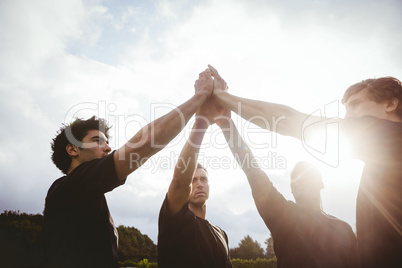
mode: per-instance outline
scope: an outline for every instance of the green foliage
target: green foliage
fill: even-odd
[[[21,232],[23,236],[26,243],[30,245],[34,244],[41,238],[42,234],[42,228],[43,216],[39,214],[34,215],[12,211],[4,211],[4,213],[0,214],[0,224],[1,228],[8,228],[13,231]]]
[[[120,260],[119,262],[119,267],[137,267],[137,263],[131,260],[126,260],[122,262]]]
[[[44,264],[44,241],[42,229],[43,219],[43,215],[39,214],[34,215],[12,211],[4,211],[0,216],[0,250],[2,257],[0,262],[2,267],[37,266],[39,267]],[[157,247],[147,235],[143,235],[139,230],[133,227],[118,226],[119,238],[119,256],[122,266],[131,267],[137,266],[137,262],[146,259],[152,262],[147,263],[143,262],[141,267],[156,267],[157,254]]]
[[[272,237],[272,233],[270,236],[270,238],[265,239],[265,244],[267,245],[266,252],[265,254],[266,258],[270,259],[276,256],[274,250],[274,242]]]
[[[157,261],[157,247],[150,238],[146,235],[141,234],[139,230],[133,227],[126,227],[121,225],[117,228],[119,236],[119,249],[118,247],[119,259],[122,261],[129,260],[138,261],[146,259],[152,261]]]
[[[42,230],[43,215],[38,214],[34,215],[12,211],[4,211],[4,213],[0,214],[0,251],[2,255],[1,264],[5,267],[32,266],[37,266],[39,267],[44,264],[44,244]]]
[[[230,254],[231,258],[237,258],[246,260],[253,259],[264,258],[264,250],[256,240],[253,241],[251,237],[248,235],[238,243],[239,247],[230,250]]]
[[[148,259],[145,259],[141,261],[138,263],[138,268],[149,268],[149,263]]]
[[[157,263],[155,262],[149,262],[148,259],[144,259],[137,263],[131,260],[127,260],[123,262],[119,262],[119,266],[122,267],[128,267],[145,268],[157,268]]]
[[[269,259],[258,258],[254,260],[233,259],[231,260],[233,268],[276,268],[277,266],[276,256],[275,258]]]

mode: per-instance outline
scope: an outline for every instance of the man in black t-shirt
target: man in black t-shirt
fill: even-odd
[[[182,150],[174,171],[173,178],[169,187],[168,192],[162,206],[159,217],[158,250],[158,268],[219,268],[232,267],[229,257],[228,240],[227,236],[224,231],[206,220],[206,202],[209,196],[209,191],[208,174],[205,168],[197,163],[199,150],[205,133],[209,126],[222,111],[212,100],[208,100],[197,113],[195,122],[190,135]]]
[[[320,191],[324,188],[320,171],[309,162],[300,162],[296,164],[291,173],[291,189],[296,203],[286,200],[273,185],[266,173],[261,170],[251,150],[241,137],[233,122],[230,118],[230,114],[226,112],[226,117],[216,122],[221,128],[235,158],[247,176],[248,181],[252,190],[253,198],[259,213],[272,235],[278,268],[291,268],[295,267],[306,268],[353,268],[358,267],[357,248],[356,238],[350,226],[345,222],[325,213],[321,207]]]
[[[356,157],[365,163],[357,197],[356,208],[356,224],[358,248],[361,263],[363,268],[380,267],[385,268],[402,267],[402,163],[401,159],[402,151],[402,82],[393,77],[382,77],[375,79],[368,79],[350,86],[345,93],[342,102],[345,106],[347,111],[345,119],[325,118],[302,113],[290,107],[284,105],[242,98],[229,94],[224,87],[214,87],[214,97],[219,104],[237,113],[245,119],[250,120],[261,127],[281,134],[299,139],[306,139],[307,126],[314,126],[314,129],[322,133],[326,132],[328,123],[339,123],[339,131],[352,140],[350,144]],[[211,72],[215,79],[220,77],[216,70],[210,65]]]
[[[211,95],[213,88],[213,82],[208,69],[200,74],[196,83],[194,96],[174,110],[150,123],[138,132],[122,147],[111,153],[111,149],[108,144],[108,132],[109,128],[104,120],[93,117],[87,120],[78,119],[69,125],[62,127],[52,143],[52,159],[54,163],[65,175],[54,182],[47,193],[44,214],[44,222],[46,265],[51,268],[60,267],[72,268],[87,267],[118,267],[117,240],[117,232],[108,208],[104,194],[123,184],[127,176],[143,164],[150,157],[159,151],[167,144],[180,132],[191,117]]]

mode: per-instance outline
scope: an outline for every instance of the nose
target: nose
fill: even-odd
[[[106,143],[104,147],[104,151],[108,153],[112,152],[111,151],[111,147]]]
[[[195,184],[196,188],[202,188],[203,186],[202,182],[200,181],[202,180],[197,179],[196,181],[195,179]]]

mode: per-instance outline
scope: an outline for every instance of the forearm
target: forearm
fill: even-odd
[[[197,165],[198,157],[203,138],[208,127],[208,126],[204,120],[196,120],[194,124],[191,132],[187,141],[182,150],[178,160],[175,167],[173,180],[180,184],[187,186],[191,185],[193,175]]]
[[[266,173],[261,169],[257,161],[255,161],[254,156],[251,150],[243,139],[234,125],[232,120],[229,128],[228,126],[222,128],[225,138],[236,160],[239,164],[245,173],[247,177],[248,182],[252,191],[252,195],[256,206],[262,218],[266,219],[267,212],[271,211],[270,210],[271,202],[271,194],[273,187],[273,185]]]
[[[138,168],[142,164],[150,157],[158,152],[166,146],[172,139],[178,135],[190,119],[203,103],[208,96],[200,95],[195,95],[180,106],[145,126],[132,137],[125,145],[118,149],[115,155],[115,161],[117,176],[122,179]]]
[[[198,156],[204,135],[206,130],[208,126],[205,122],[200,122],[200,120],[196,120],[192,130],[189,137],[184,146],[181,152],[175,167],[173,178],[170,184],[167,196],[169,201],[169,209],[173,216],[174,215],[179,212],[185,203],[189,201],[191,190],[191,186],[198,159]]]
[[[260,193],[267,194],[270,190],[272,185],[267,175],[261,169],[258,162],[255,158],[251,150],[247,144],[242,138],[233,122],[230,119],[230,123],[222,127],[222,131],[234,157],[246,175],[250,186],[253,192],[253,195],[260,195]]]
[[[233,95],[225,91],[214,92],[214,95],[219,104],[233,111],[243,118],[257,125],[262,128],[285,135],[294,137],[301,140],[302,135],[301,130],[302,132],[303,125],[310,116],[297,111],[290,107],[284,105],[278,104],[243,98]]]

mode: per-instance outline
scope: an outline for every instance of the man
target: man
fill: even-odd
[[[304,267],[309,268],[351,268],[357,267],[357,247],[355,235],[348,224],[324,212],[321,207],[320,191],[324,188],[320,171],[308,162],[300,162],[296,164],[291,173],[291,189],[296,203],[286,200],[273,185],[269,178],[260,168],[250,149],[241,137],[232,120],[228,117],[216,121],[221,128],[234,156],[245,173],[251,188],[255,203],[260,215],[271,232],[274,242],[274,248],[277,259],[278,268]]]
[[[222,130],[230,148],[235,158],[247,176],[256,206],[262,218],[272,234],[278,267],[282,268],[301,267],[311,268],[332,267],[336,268],[357,267],[357,255],[356,238],[350,226],[346,223],[324,212],[321,207],[320,191],[324,188],[320,171],[308,162],[300,162],[296,164],[291,173],[291,187],[296,203],[286,200],[273,185],[269,178],[260,168],[250,149],[241,137],[231,118],[227,112],[225,117],[217,121]]]
[[[108,144],[108,127],[103,119],[91,118],[87,120],[78,120],[69,125],[62,127],[59,133],[54,139],[52,145],[53,154],[52,159],[55,164],[65,175],[54,182],[47,193],[44,214],[45,245],[46,251],[46,263],[48,267],[118,267],[117,238],[117,231],[110,215],[104,194],[125,183],[126,177],[138,168],[150,157],[167,145],[182,129],[191,117],[212,94],[213,82],[208,69],[200,74],[196,84],[194,96],[174,110],[150,123],[138,132],[124,145],[116,151],[112,152]]]
[[[349,87],[345,93],[342,101],[345,105],[347,110],[345,119],[339,119],[340,130],[350,138],[352,147],[357,158],[365,162],[357,199],[356,209],[358,250],[362,267],[402,267],[402,162],[400,158],[402,154],[402,85],[398,79],[391,77],[384,77],[376,79],[368,79]],[[300,139],[302,138],[303,126],[310,121],[315,123],[321,119],[295,110],[287,106],[236,97],[226,92],[223,87],[219,88],[214,87],[214,96],[218,103],[235,112],[247,120],[260,117],[265,119],[253,121],[258,125],[265,128],[276,125],[271,130]],[[221,79],[217,71],[211,66],[213,77]],[[237,109],[240,102],[242,111]],[[320,126],[325,130],[325,123]]]
[[[176,164],[172,180],[167,194],[160,211],[159,220],[158,249],[158,268],[172,267],[183,268],[217,268],[232,267],[229,257],[228,240],[226,233],[220,228],[210,223],[206,219],[206,202],[209,196],[209,191],[208,174],[205,168],[197,163],[200,148],[205,132],[215,116],[219,114],[221,109],[218,108],[212,100],[205,103],[197,114],[193,128]]]

